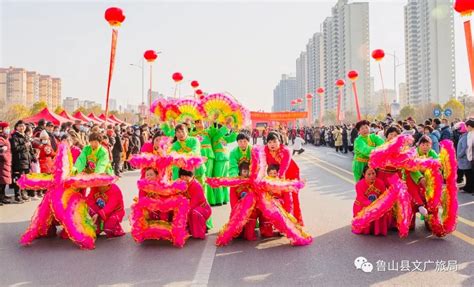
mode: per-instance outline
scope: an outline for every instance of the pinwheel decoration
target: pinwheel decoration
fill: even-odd
[[[48,231],[56,222],[62,226],[71,240],[83,249],[95,249],[96,228],[88,212],[88,209],[84,195],[79,191],[89,187],[97,187],[111,185],[116,179],[116,177],[103,174],[86,174],[72,175],[72,158],[69,147],[65,142],[59,145],[57,156],[55,159],[55,171],[52,175],[36,174],[23,175],[18,181],[18,185],[23,189],[40,190],[48,190],[34,214],[27,230],[22,236],[20,240],[20,244],[25,245],[31,244],[34,239],[48,235]]]
[[[311,243],[312,239],[311,235],[305,232],[302,227],[290,213],[286,212],[281,204],[274,196],[281,197],[283,193],[293,192],[297,192],[304,187],[304,183],[297,180],[292,181],[276,179],[270,179],[265,177],[266,167],[265,154],[263,148],[257,146],[252,149],[252,161],[250,174],[250,178],[208,178],[207,182],[211,187],[228,186],[240,186],[244,185],[248,187],[248,192],[236,205],[231,214],[229,221],[220,231],[216,241],[216,245],[223,246],[228,244],[241,233],[253,213],[256,209],[262,212],[263,214],[274,226],[278,230],[290,240],[290,244],[296,246],[307,245]]]

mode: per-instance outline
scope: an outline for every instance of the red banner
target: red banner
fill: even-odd
[[[115,59],[115,55],[117,40],[118,32],[115,28],[112,31],[112,37],[111,52],[110,57],[109,74],[107,87],[106,102],[105,117],[107,122],[109,107],[109,102],[110,88],[113,71]]]
[[[309,113],[305,112],[275,112],[271,113],[261,112],[251,112],[251,120],[254,121],[276,121],[276,122],[280,121],[284,122],[288,121],[292,121],[300,119],[306,119]]]

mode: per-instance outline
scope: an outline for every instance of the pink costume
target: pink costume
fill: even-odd
[[[267,164],[268,165],[276,164],[279,165],[279,177],[285,179],[289,180],[300,179],[299,167],[297,165],[291,157],[291,153],[289,149],[284,145],[280,145],[280,149],[275,152],[271,152],[267,146],[265,146],[265,152]],[[300,225],[303,225],[302,213],[301,212],[298,193],[286,193],[283,197],[284,203],[284,207],[286,211],[294,215]]]
[[[96,223],[97,227],[97,235],[104,231],[107,237],[114,237],[121,236],[125,234],[120,224],[125,214],[122,194],[120,189],[116,184],[112,184],[109,186],[91,188],[90,192],[86,200],[91,216],[98,214],[99,216]]]
[[[259,210],[255,209],[249,218],[248,222],[245,226],[241,235],[245,240],[253,241],[257,239],[255,232],[256,222],[257,224],[257,217],[259,221],[260,236],[264,237],[273,237],[273,225],[266,219],[263,216]],[[236,205],[241,198],[243,191],[248,193],[249,185],[239,185],[241,186],[231,188],[230,199],[231,208],[231,212],[233,212]]]
[[[370,185],[367,182],[363,177],[356,185],[356,191],[357,195],[353,207],[353,215],[354,217],[364,208],[368,206],[380,196],[386,189],[384,182],[380,179],[376,179],[374,184]],[[362,231],[361,234],[365,234],[382,235],[386,236],[387,232],[390,227],[392,223],[392,216],[391,212],[389,212],[379,219],[371,223],[371,225]]]
[[[190,233],[193,238],[197,238],[204,239],[206,232],[206,222],[208,218],[210,218],[212,211],[210,205],[207,203],[202,186],[196,179],[192,179],[190,183],[188,183],[187,196],[190,201],[190,210],[188,216],[188,225]]]

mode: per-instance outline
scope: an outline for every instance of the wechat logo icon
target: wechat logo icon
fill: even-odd
[[[354,264],[356,268],[356,269],[361,270],[366,273],[371,273],[373,269],[373,267],[372,263],[368,262],[368,260],[364,257],[359,257],[355,259]]]

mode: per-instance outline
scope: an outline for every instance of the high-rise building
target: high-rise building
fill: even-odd
[[[35,102],[39,101],[39,74],[33,71],[28,71],[27,74],[27,86],[26,101],[27,107],[28,107],[32,106]]]
[[[384,103],[383,101],[386,97],[387,101],[387,105],[389,106],[393,103],[396,102],[396,92],[392,89],[380,89],[382,90],[375,91],[373,104],[376,112],[380,109],[378,108],[384,108]]]
[[[325,89],[323,110],[335,110],[339,92],[334,83],[339,79],[347,79],[347,72],[351,70],[357,70],[359,75],[357,82],[360,111],[368,110],[372,106],[370,94],[370,62],[369,39],[369,3],[348,3],[348,0],[339,0],[333,8],[331,17],[327,17],[321,25],[321,32],[314,34],[307,46],[306,51],[301,53],[296,62],[297,93],[297,97],[303,97],[308,92],[314,94],[317,87],[322,85]],[[343,90],[342,107],[343,111],[355,110],[355,100],[351,86],[348,82]],[[314,115],[319,114],[320,98],[318,95],[314,101]],[[306,69],[302,69],[303,62],[307,60]]]
[[[302,51],[296,61],[296,79],[297,83],[296,92],[296,97],[299,98],[304,99],[307,92],[308,85],[307,76],[308,72],[307,55],[306,51]]]
[[[39,101],[44,101],[50,109],[54,110],[61,102],[61,78],[52,78],[46,75],[41,75],[33,71],[27,71],[22,68],[16,68],[10,67],[8,68],[0,68],[0,111],[6,111],[11,105],[20,104],[29,108],[35,103]]]
[[[78,98],[66,97],[63,101],[62,105],[65,110],[70,113],[74,112],[78,109],[80,105],[79,100]]]
[[[61,95],[61,79],[57,78],[51,78],[51,108],[54,109],[61,105],[62,96]]]
[[[317,88],[321,86],[321,46],[322,38],[321,33],[315,33],[309,40],[308,44],[306,45],[307,65],[307,93],[311,93],[313,96],[313,109],[312,107],[313,114],[313,118],[320,113],[320,99],[316,92]]]
[[[399,98],[401,107],[407,106],[408,104],[408,96],[407,87],[406,83],[400,83],[398,88],[399,94]]]
[[[298,97],[296,95],[297,84],[296,77],[285,74],[283,74],[281,79],[278,84],[274,89],[273,94],[273,106],[272,111],[274,112],[287,111],[291,111],[291,106],[290,102]]]
[[[0,68],[0,112],[4,113],[7,109],[7,80],[8,70],[6,69]]]
[[[39,78],[39,100],[46,103],[48,107],[52,107],[52,80],[50,76],[46,75],[40,75]]]
[[[405,36],[406,74],[408,97],[408,104],[413,105],[417,105],[429,103],[436,103],[443,104],[455,95],[455,65],[454,42],[454,20],[451,0],[409,0],[405,8]]]
[[[17,104],[26,105],[27,85],[27,81],[26,70],[21,68],[9,68],[7,75],[7,90],[6,103],[8,106]]]

